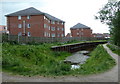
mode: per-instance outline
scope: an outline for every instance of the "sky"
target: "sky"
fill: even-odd
[[[6,25],[6,17],[4,15],[8,14],[21,10],[31,7],[33,7],[43,12],[49,13],[49,14],[58,18],[64,21],[65,21],[65,32],[66,34],[70,32],[70,27],[71,27],[77,24],[77,23],[81,23],[85,25],[90,27],[93,31],[93,33],[108,33],[109,31],[109,29],[107,25],[103,24],[98,20],[96,20],[94,16],[98,14],[96,13],[109,1],[107,0],[1,0],[0,3],[0,25]]]

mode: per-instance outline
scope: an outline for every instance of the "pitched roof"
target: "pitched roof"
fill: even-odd
[[[43,14],[44,15],[49,19],[54,21],[58,21],[65,22],[51,15],[40,11],[32,7],[29,8],[15,12],[4,16],[20,16],[33,15],[39,15]]]
[[[45,16],[51,20],[56,21],[57,21],[66,22],[64,21],[59,19],[49,14],[45,13],[44,14]]]
[[[87,26],[80,23],[77,23],[77,24],[70,28],[71,29],[82,28],[91,28]]]

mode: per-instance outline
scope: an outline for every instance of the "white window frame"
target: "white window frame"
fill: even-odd
[[[18,16],[18,20],[21,20],[23,18],[20,16]]]
[[[30,28],[32,26],[29,24],[27,24],[27,27]]]
[[[79,35],[78,31],[77,34],[78,35]]]
[[[18,24],[18,28],[22,28],[22,24]]]
[[[51,31],[55,31],[55,27],[51,27]]]
[[[27,32],[27,36],[30,37],[31,35],[31,33],[29,32]]]
[[[47,28],[47,24],[44,24],[44,28]]]
[[[28,14],[27,19],[30,19],[31,16],[29,15]]]
[[[61,34],[61,37],[64,37],[64,34]]]
[[[50,23],[50,20],[48,20],[48,23]]]
[[[50,27],[49,25],[49,29],[50,31]]]
[[[57,37],[60,37],[60,34],[58,34]]]
[[[51,37],[55,37],[55,33],[52,33]]]

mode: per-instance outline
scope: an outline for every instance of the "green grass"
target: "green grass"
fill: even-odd
[[[92,74],[102,72],[103,72],[111,68],[115,65],[115,61],[113,60],[111,56],[108,55],[108,54],[104,48],[100,45],[90,54],[91,56],[87,61],[85,64],[81,65],[81,69],[71,70],[71,66],[72,65],[63,63],[63,61],[67,56],[71,56],[71,54],[67,52],[54,52],[49,48],[55,44],[50,44],[32,45],[20,45],[16,44],[3,43],[2,50],[2,65],[3,71],[7,71],[12,72],[15,74],[26,75],[32,76],[34,75],[51,76],[69,75],[76,75],[83,74],[81,75]]]
[[[66,58],[66,57],[71,55],[70,53],[64,52],[54,52],[50,50],[51,45],[50,44],[34,45],[12,45],[8,43],[4,43],[3,46],[3,54],[2,52],[3,60],[2,61],[3,65],[2,63],[3,70],[11,71],[15,73],[17,73],[23,75],[38,75],[36,74],[43,75],[56,75],[65,74],[66,69],[67,70],[69,71],[70,69],[70,65],[64,64],[60,61],[63,60]]]
[[[90,74],[103,72],[110,69],[116,64],[115,61],[107,52],[103,47],[104,46],[101,45],[97,46],[97,47],[94,51],[93,50],[90,54],[91,57],[87,60],[87,62],[81,66],[80,73],[85,74]]]
[[[110,44],[107,44],[107,45],[112,51],[120,56],[120,48],[114,48],[116,47]]]

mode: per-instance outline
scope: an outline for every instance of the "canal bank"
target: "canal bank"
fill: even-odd
[[[49,77],[37,76],[29,77],[25,76],[13,75],[9,73],[4,72],[0,74],[2,74],[2,81],[5,82],[118,82],[118,55],[117,55],[113,53],[112,52],[109,48],[106,47],[106,45],[104,45],[105,48],[110,55],[116,60],[117,64],[111,69],[103,73],[96,74],[84,76],[80,75],[74,76],[65,76]]]

